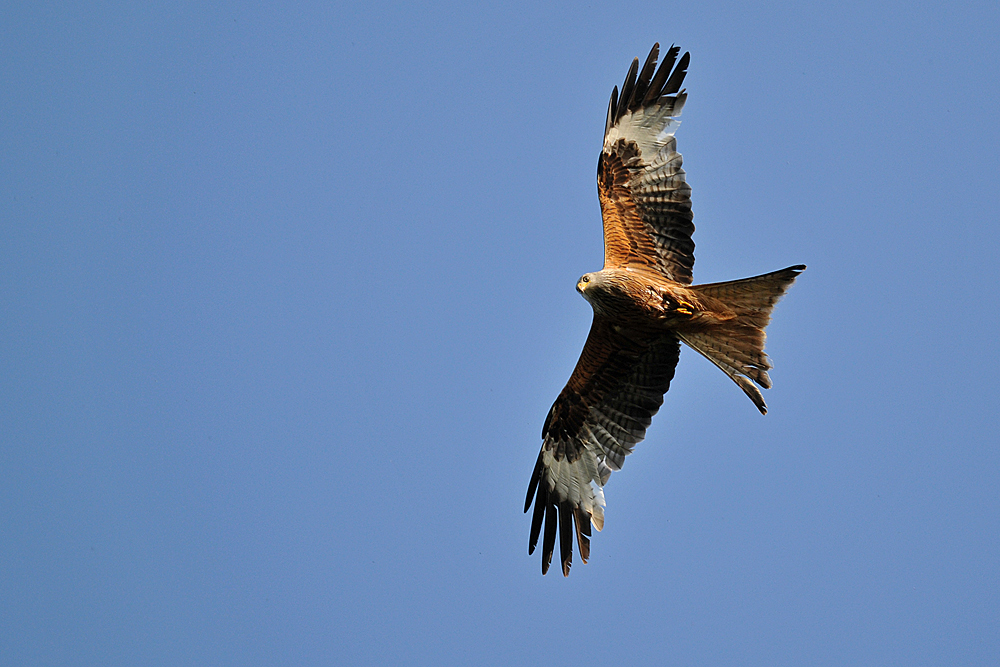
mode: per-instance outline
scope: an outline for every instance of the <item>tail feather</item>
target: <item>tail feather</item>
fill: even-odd
[[[806,266],[797,265],[782,270],[754,277],[733,281],[693,286],[698,292],[721,301],[738,316],[704,331],[677,334],[683,341],[708,359],[734,380],[755,404],[762,414],[766,414],[767,408],[761,393],[754,383],[766,389],[772,387],[767,371],[773,367],[764,351],[766,335],[764,330],[770,321],[772,309]]]

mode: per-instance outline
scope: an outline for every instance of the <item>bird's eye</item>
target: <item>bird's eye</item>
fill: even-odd
[[[590,281],[590,280],[589,276],[583,276],[582,281],[582,282],[587,283]]]

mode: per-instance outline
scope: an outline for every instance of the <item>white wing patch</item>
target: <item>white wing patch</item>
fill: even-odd
[[[603,454],[598,454],[594,449],[594,444],[588,441],[585,449],[576,461],[569,462],[565,456],[557,460],[550,449],[543,448],[542,460],[546,470],[544,482],[548,483],[549,490],[557,497],[568,501],[590,516],[591,523],[599,531],[603,529],[605,500],[602,487],[602,468],[606,469]]]
[[[649,163],[664,149],[675,132],[681,121],[678,117],[683,109],[683,98],[671,104],[661,104],[645,107],[626,113],[606,134],[604,144],[604,152],[611,152],[614,145],[621,137],[638,145],[644,162]]]

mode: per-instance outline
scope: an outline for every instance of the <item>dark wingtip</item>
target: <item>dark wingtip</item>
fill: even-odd
[[[643,105],[652,79],[656,70],[656,65],[659,52],[659,45],[657,42],[651,49],[643,66],[639,72],[633,92],[628,107],[631,112],[639,108]]]
[[[589,516],[585,515],[581,508],[574,509],[574,517],[577,539],[581,560],[584,564],[588,562],[590,555],[590,534],[591,536]]]
[[[687,73],[687,69],[690,62],[690,53],[686,51],[677,64],[663,88],[662,93],[664,95],[678,92]]]
[[[609,103],[606,123],[605,136],[616,121],[618,97],[618,89],[616,84],[613,89]]]
[[[579,507],[575,507],[568,501],[556,502],[547,487],[547,483],[542,480],[541,453],[530,486],[526,510],[534,499],[534,510],[529,537],[528,554],[533,555],[540,536],[542,540],[541,561],[542,574],[546,575],[552,563],[557,535],[559,541],[561,570],[564,576],[568,576],[572,566],[574,532],[579,546],[581,560],[586,564],[590,555],[590,538],[591,534],[589,518]]]
[[[545,514],[542,557],[542,574],[545,575],[550,567],[555,545],[558,521],[556,505],[549,499],[545,506]]]
[[[541,530],[547,501],[547,495],[544,484],[538,486],[537,494],[535,498],[535,506],[529,536],[528,554],[531,555],[535,550]]]
[[[541,473],[543,465],[542,460],[542,453],[540,452],[529,483],[524,506],[524,513],[527,513],[530,507],[541,477]]]
[[[560,553],[563,575],[568,576],[572,564],[573,546],[573,514],[570,503],[567,500],[559,504],[559,523]]]
[[[628,109],[631,102],[638,73],[639,62],[637,56],[633,61],[623,83],[615,117],[615,123],[622,118]]]

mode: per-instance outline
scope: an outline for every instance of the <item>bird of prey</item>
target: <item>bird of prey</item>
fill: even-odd
[[[700,353],[732,379],[764,415],[767,409],[759,388],[772,386],[766,370],[772,367],[764,351],[765,331],[773,307],[806,266],[800,265],[746,279],[693,286],[694,242],[690,193],[674,135],[687,94],[681,87],[690,59],[687,52],[678,61],[679,47],[671,47],[657,70],[659,44],[655,44],[640,71],[638,57],[632,63],[620,92],[614,87],[608,107],[603,146],[597,168],[598,193],[603,219],[605,258],[603,270],[583,275],[575,286],[594,310],[593,324],[574,372],[548,413],[542,432],[543,443],[529,484],[524,511],[534,503],[528,552],[533,553],[542,536],[542,574],[550,567],[558,531],[563,575],[570,574],[574,532],[583,562],[589,558],[591,525],[601,531],[604,521],[604,485],[643,438],[673,378],[682,342]]]

